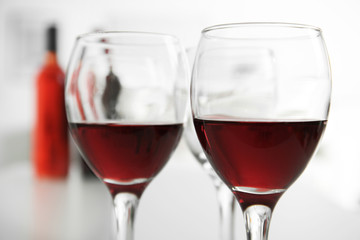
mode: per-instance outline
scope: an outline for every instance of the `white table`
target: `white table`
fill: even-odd
[[[113,239],[114,221],[110,197],[105,187],[97,180],[84,180],[76,169],[72,169],[69,179],[65,181],[41,181],[33,178],[29,160],[24,162],[2,167],[0,171],[0,239],[27,240],[104,240]],[[187,150],[183,142],[168,164],[143,194],[136,219],[135,240],[142,240],[185,240],[218,240],[218,212],[214,189],[209,179]],[[270,231],[269,239],[313,240],[318,239],[337,240],[341,239],[352,240],[360,240],[360,213],[356,211],[346,210],[333,201],[317,188],[311,173],[311,169],[307,169],[303,175],[288,191],[280,200],[273,215]],[[241,213],[238,207],[236,223],[236,240],[245,239],[245,232]]]

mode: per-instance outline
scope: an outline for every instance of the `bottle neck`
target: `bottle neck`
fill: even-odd
[[[57,59],[56,52],[52,51],[47,51],[46,55],[45,56],[45,64],[48,65],[57,65]]]

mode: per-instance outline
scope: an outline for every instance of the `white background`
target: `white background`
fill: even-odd
[[[206,26],[223,23],[256,21],[291,22],[309,24],[322,28],[331,61],[333,81],[333,92],[332,105],[328,127],[318,154],[314,159],[302,177],[283,198],[276,209],[271,229],[274,239],[296,239],[292,234],[308,239],[317,239],[316,235],[323,239],[326,232],[327,239],[334,238],[360,239],[355,227],[360,225],[360,144],[359,133],[360,97],[358,93],[360,86],[360,2],[356,0],[337,1],[333,0],[254,0],[250,1],[228,0],[217,1],[211,0],[134,0],[130,1],[118,0],[55,0],[51,1],[39,0],[0,0],[0,165],[3,178],[0,186],[4,188],[5,197],[0,198],[0,205],[19,219],[7,221],[5,216],[0,213],[1,222],[21,230],[17,231],[8,226],[7,233],[21,232],[24,225],[24,239],[29,239],[31,234],[25,216],[30,218],[32,207],[4,207],[4,201],[15,202],[20,205],[29,202],[32,195],[28,191],[34,185],[31,179],[30,157],[31,149],[31,133],[35,108],[34,81],[36,72],[42,63],[44,41],[42,35],[44,27],[49,23],[56,22],[59,27],[59,62],[65,70],[76,35],[96,29],[113,30],[136,30],[168,33],[178,36],[186,47],[196,46],[201,30]],[[215,195],[210,181],[200,169],[183,142],[167,167],[148,189],[139,210],[138,224],[144,229],[139,230],[138,239],[145,239],[150,236],[160,239],[176,238],[176,234],[183,239],[217,239],[217,214]],[[152,214],[157,218],[170,218],[159,226],[153,221],[146,222]],[[81,228],[74,230],[59,228],[81,236],[86,231]],[[12,186],[10,179],[15,176],[25,182],[15,181]],[[159,203],[162,193],[167,201]],[[78,209],[77,205],[69,204],[74,209]],[[312,230],[311,234],[300,229]],[[180,214],[178,218],[174,218],[176,212]],[[296,221],[297,227],[293,226],[292,221]],[[319,226],[312,221],[322,222]],[[18,187],[21,191],[16,191],[13,187]],[[158,208],[163,208],[158,212],[153,212]],[[291,212],[282,212],[282,208]],[[81,222],[79,218],[74,224]],[[201,222],[197,226],[193,222]],[[238,239],[245,238],[244,234]],[[324,217],[327,213],[330,217]]]

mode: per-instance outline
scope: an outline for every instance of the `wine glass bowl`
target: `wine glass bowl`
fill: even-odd
[[[191,87],[191,99],[194,123],[198,137],[209,161],[217,173],[232,191],[244,212],[248,235],[248,239],[267,239],[268,227],[273,209],[281,196],[302,173],[315,151],[327,124],[331,92],[331,78],[329,61],[321,30],[315,27],[297,24],[277,23],[244,23],[219,25],[204,29],[197,50],[193,71]]]
[[[132,227],[134,214],[139,200],[146,187],[165,165],[176,147],[182,134],[186,109],[187,83],[189,71],[184,50],[177,38],[169,35],[154,33],[132,32],[101,32],[82,35],[77,38],[68,68],[65,95],[70,132],[79,150],[92,170],[104,183],[108,188],[113,198],[117,217],[118,229],[117,239],[128,240],[133,238]]]
[[[144,122],[159,121],[161,115],[162,122],[171,121],[183,121],[185,107],[182,101],[186,99],[186,95],[179,90],[186,90],[185,84],[180,81],[188,78],[186,59],[181,55],[177,56],[182,50],[177,39],[168,35],[136,32],[108,32],[87,34],[79,37],[70,62],[67,77],[70,81],[67,90],[68,117],[72,120],[100,121],[104,122],[113,119],[117,121],[122,120],[137,122]],[[113,104],[113,116],[107,112]],[[112,103],[105,104],[107,94]],[[173,104],[176,100],[176,110],[169,103]],[[175,84],[180,85],[173,90]],[[117,81],[121,86],[115,86]],[[184,94],[181,100],[179,94]],[[186,70],[179,67],[183,65]],[[173,94],[178,95],[173,98]],[[178,110],[180,114],[174,112]]]

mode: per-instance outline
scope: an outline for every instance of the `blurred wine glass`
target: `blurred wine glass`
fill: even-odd
[[[193,122],[192,116],[193,115],[189,114],[184,134],[187,145],[193,155],[198,162],[206,173],[210,178],[215,188],[219,210],[219,230],[220,240],[234,240],[234,229],[235,213],[234,215],[236,201],[232,193],[215,172],[205,155],[200,144],[196,134]],[[193,65],[196,49],[194,48],[187,48],[186,51],[189,61],[190,67]]]

